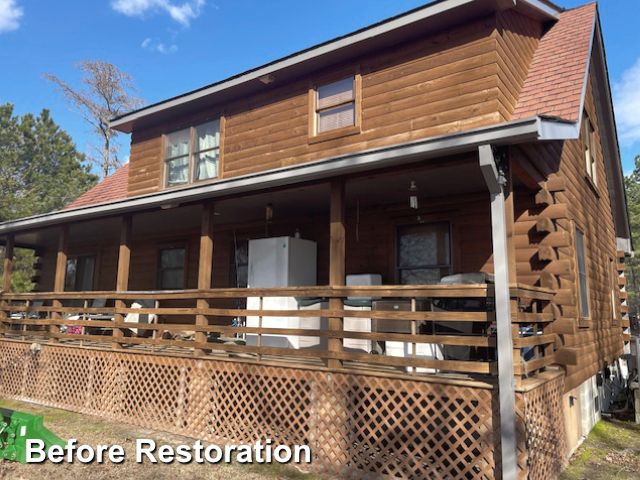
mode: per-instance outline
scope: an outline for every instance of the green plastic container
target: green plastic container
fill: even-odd
[[[27,459],[27,440],[33,440],[38,439],[44,441],[46,453],[54,445],[58,445],[64,447],[65,443],[58,437],[43,426],[43,415],[34,415],[0,408],[0,413],[2,420],[0,423],[0,459],[17,461],[24,464]]]

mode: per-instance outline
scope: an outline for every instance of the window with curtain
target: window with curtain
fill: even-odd
[[[450,222],[435,222],[423,224],[407,225],[398,227],[397,234],[396,267],[398,284],[407,285],[426,285],[437,284],[443,276],[450,275],[452,271],[450,231]]]
[[[355,78],[352,77],[321,86],[316,89],[316,125],[317,133],[322,133],[350,126],[355,126],[356,122]]]
[[[206,180],[218,177],[220,133],[220,120],[218,119],[185,129],[165,134],[165,186],[170,187]]]
[[[186,258],[186,248],[167,248],[159,250],[158,269],[158,285],[160,289],[167,290],[176,290],[185,288]]]
[[[590,314],[589,309],[589,299],[588,284],[586,267],[585,242],[584,233],[577,228],[575,233],[576,239],[576,247],[578,264],[579,282],[580,310],[582,318],[589,318]]]
[[[597,175],[595,150],[594,135],[594,128],[586,112],[584,114],[582,126],[582,134],[584,147],[584,151],[587,174],[593,181],[597,186]]]

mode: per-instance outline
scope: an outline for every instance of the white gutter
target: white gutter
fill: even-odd
[[[43,214],[0,224],[0,235],[23,230],[39,228],[56,224],[86,220],[98,217],[112,216],[132,211],[159,207],[163,205],[193,202],[206,198],[229,196],[249,192],[255,192],[263,189],[288,185],[390,166],[395,166],[423,159],[466,151],[473,151],[480,145],[488,143],[503,145],[546,139],[544,135],[554,131],[554,126],[560,122],[545,120],[538,116],[506,123],[438,136],[388,147],[338,156],[307,163],[218,181],[207,184],[193,186],[128,198],[112,202]]]
[[[519,3],[524,4],[530,8],[538,12],[544,16],[558,18],[562,10],[561,8],[555,5],[550,2],[542,0],[517,0]]]

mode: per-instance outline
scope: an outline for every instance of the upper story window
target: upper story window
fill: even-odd
[[[586,168],[587,174],[597,186],[597,174],[594,137],[594,128],[586,112],[585,111],[582,126],[583,133],[582,131],[584,149]]]
[[[353,134],[359,132],[359,110],[360,106],[359,89],[360,77],[358,75],[319,86],[311,90],[310,135],[322,139],[329,137]]]
[[[171,187],[218,177],[220,133],[220,119],[212,121],[169,133],[165,135],[165,151],[164,158],[165,164],[164,183],[166,187]]]

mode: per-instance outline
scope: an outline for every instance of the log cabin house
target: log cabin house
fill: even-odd
[[[0,310],[1,394],[220,443],[250,443],[265,437],[280,443],[305,443],[314,448],[312,470],[347,478],[554,479],[609,401],[602,384],[623,381],[628,333],[624,260],[632,249],[614,117],[597,4],[566,10],[546,0],[440,0],[363,29],[218,82],[113,119],[112,128],[131,135],[131,162],[61,211],[0,224],[0,243],[6,246]],[[33,293],[10,292],[13,249],[34,249],[38,259]]]

